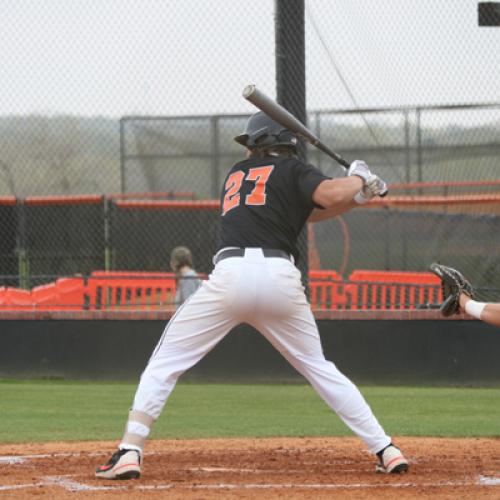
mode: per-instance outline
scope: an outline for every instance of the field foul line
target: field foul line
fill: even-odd
[[[176,484],[143,485],[125,486],[96,486],[83,483],[75,480],[70,476],[45,476],[42,482],[30,484],[10,485],[0,486],[0,491],[8,491],[45,486],[58,486],[68,491],[74,492],[85,491],[144,490],[142,491],[175,489],[200,490],[264,490],[279,489],[286,490],[295,489],[318,490],[351,489],[396,488],[446,487],[469,486],[500,486],[500,477],[488,477],[480,475],[475,481],[467,481],[463,480],[416,483],[410,482],[389,484],[385,483],[354,483],[320,484],[296,484],[292,483],[244,484],[227,483],[182,485]]]
[[[87,453],[83,452],[67,452],[65,453],[34,454],[28,455],[12,455],[0,456],[0,464],[11,465],[24,463],[30,460],[46,458],[75,457],[83,456],[93,457],[104,456],[108,454],[101,452],[91,452]]]
[[[22,455],[0,456],[0,464],[4,464],[8,465],[19,464],[23,463],[29,460],[44,458],[59,457],[66,457],[77,456],[82,455],[79,453],[59,453],[55,454],[44,454]]]
[[[42,482],[39,483],[22,484],[12,485],[0,485],[0,491],[7,491],[31,488],[43,486],[46,484]]]

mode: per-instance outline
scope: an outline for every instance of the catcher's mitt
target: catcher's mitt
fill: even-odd
[[[440,278],[443,295],[443,302],[440,307],[440,311],[443,316],[450,316],[459,312],[459,298],[461,293],[464,293],[473,299],[475,295],[473,287],[467,279],[458,271],[450,267],[435,263],[430,265],[430,270]]]

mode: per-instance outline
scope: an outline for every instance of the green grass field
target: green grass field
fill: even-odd
[[[285,385],[207,384],[179,383],[152,432],[152,438],[179,438],[293,436],[336,436],[351,435],[349,430],[308,385]],[[65,381],[24,381],[0,380],[0,443],[115,439],[120,438],[136,385],[129,383],[108,383]],[[460,437],[500,436],[500,388],[424,388],[402,387],[361,387],[362,392],[388,433],[395,435]]]

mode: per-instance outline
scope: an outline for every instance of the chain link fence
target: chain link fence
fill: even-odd
[[[0,106],[0,217],[3,223],[0,244],[0,286],[29,289],[63,276],[88,275],[96,271],[169,272],[169,252],[179,244],[191,248],[197,270],[209,274],[216,245],[219,192],[229,167],[244,153],[232,138],[242,131],[253,109],[240,97],[244,85],[253,83],[307,121],[309,127],[322,141],[349,160],[363,159],[392,186],[387,204],[354,210],[343,217],[313,225],[303,243],[310,248],[305,270],[334,270],[346,280],[354,270],[425,271],[434,260],[460,268],[479,287],[483,300],[500,300],[500,183],[500,93],[494,61],[500,48],[500,27],[496,27],[494,10],[480,21],[478,2],[467,0],[441,2],[396,0],[366,5],[338,1],[261,1],[258,6],[240,1],[166,3],[154,0],[144,5],[114,0],[107,3],[49,0],[43,6],[47,13],[36,30],[29,24],[41,15],[43,7],[33,3],[10,4],[0,23],[13,42],[0,50],[6,62],[0,73],[5,98]],[[309,145],[303,156],[334,178],[343,174],[334,161]],[[33,67],[30,84],[19,67]],[[40,50],[44,49],[45,65],[40,64]]]

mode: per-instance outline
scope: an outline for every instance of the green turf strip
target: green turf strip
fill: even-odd
[[[253,436],[336,436],[351,435],[350,431],[308,385],[287,385],[207,384],[179,383],[154,428],[151,438],[185,438]],[[0,443],[27,442],[31,441],[120,439],[135,389],[135,384],[64,381],[5,381],[0,381]],[[500,437],[500,388],[451,388],[361,387],[362,392],[387,432],[394,435],[463,437],[494,436]]]

